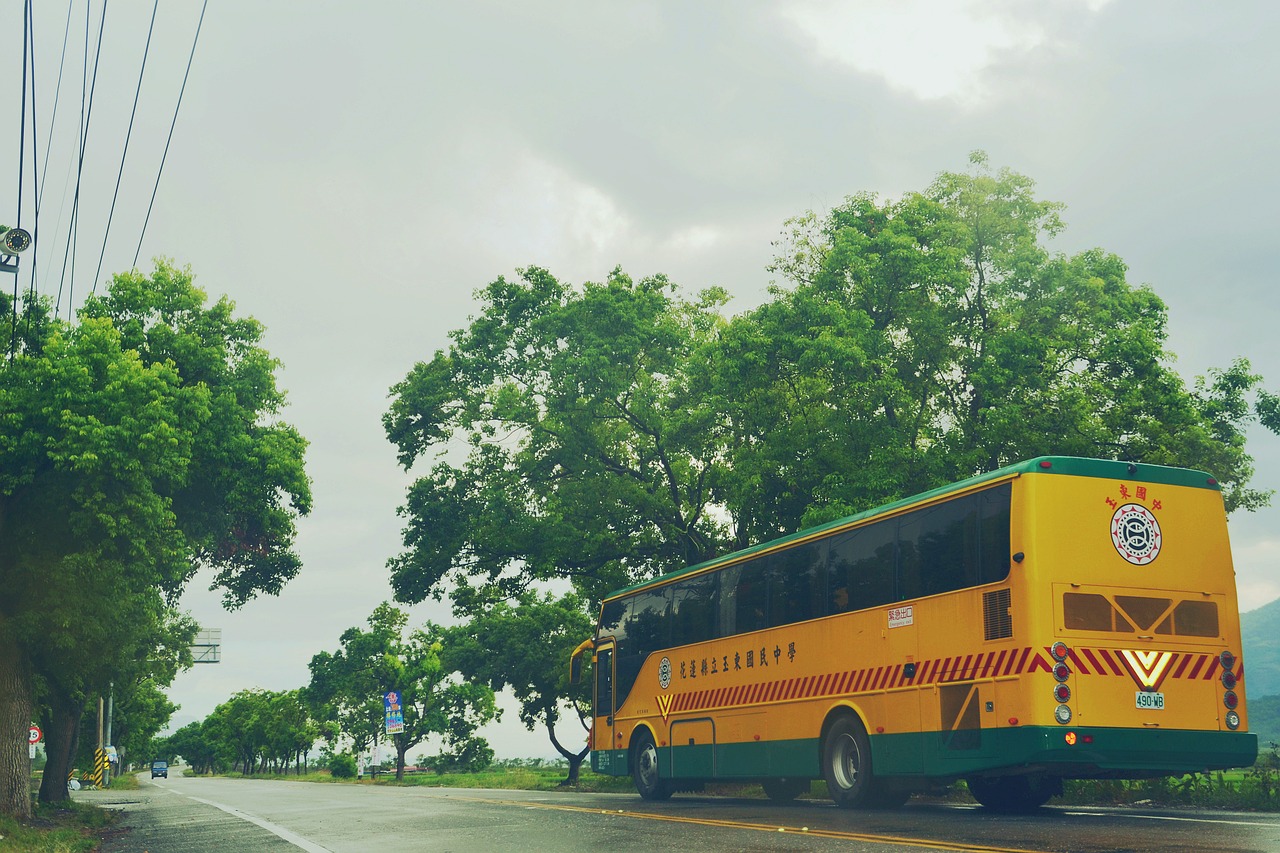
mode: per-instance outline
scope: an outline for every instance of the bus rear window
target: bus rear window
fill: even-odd
[[[1136,631],[1149,631],[1162,635],[1205,637],[1219,637],[1218,608],[1216,602],[1195,600],[1180,601],[1174,607],[1174,599],[1128,595],[1111,598],[1100,594],[1067,592],[1063,597],[1064,627],[1069,630],[1080,630],[1130,634]]]

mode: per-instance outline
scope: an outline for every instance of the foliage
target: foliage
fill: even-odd
[[[572,651],[592,629],[582,598],[572,594],[560,597],[550,594],[522,593],[512,602],[484,598],[482,594],[465,588],[454,595],[459,615],[471,614],[468,623],[445,630],[444,660],[470,680],[483,682],[496,691],[509,686],[520,704],[520,721],[531,731],[537,724],[544,726],[555,749],[569,762],[568,783],[576,781],[580,764],[589,751],[585,745],[576,751],[565,747],[557,737],[556,726],[566,703],[572,708],[584,733],[588,728],[589,692],[586,681],[573,685],[568,682],[567,662]]]
[[[72,731],[86,699],[121,678],[196,570],[210,568],[228,606],[238,606],[259,592],[277,593],[300,565],[292,549],[295,517],[310,511],[310,488],[301,463],[305,441],[278,417],[285,398],[275,385],[276,362],[260,345],[263,328],[254,320],[235,317],[228,299],[210,303],[188,272],[161,262],[149,277],[133,272],[116,276],[104,295],[88,297],[75,323],[58,320],[44,298],[26,298],[19,313],[9,297],[0,297],[5,337],[13,342],[10,359],[0,366],[0,584],[6,591],[0,613],[0,811],[25,814],[25,783],[18,778],[21,763],[8,754],[10,735],[29,725],[41,689],[63,731]]]
[[[438,774],[453,773],[477,773],[486,769],[493,763],[494,751],[483,738],[470,737],[452,744],[450,749],[442,752],[428,761]]]
[[[357,759],[349,753],[335,753],[328,759],[328,768],[332,777],[340,779],[349,779],[357,776]]]
[[[389,562],[396,598],[409,602],[440,595],[451,582],[491,584],[503,595],[517,595],[531,579],[570,578],[592,598],[617,586],[708,558],[725,544],[723,524],[707,511],[718,472],[717,414],[687,382],[683,371],[711,337],[725,293],[710,290],[693,303],[680,299],[673,284],[660,275],[637,282],[616,269],[605,282],[572,289],[543,269],[528,268],[514,282],[501,277],[480,292],[482,311],[469,328],[453,333],[453,346],[418,365],[396,387],[384,424],[406,468],[427,457],[435,464],[411,486],[402,514],[407,520],[404,553]],[[441,456],[455,437],[467,441],[471,454],[458,466]]]
[[[353,627],[343,632],[337,653],[320,652],[310,662],[311,682],[305,694],[317,718],[337,725],[340,731],[352,740],[354,751],[361,753],[385,731],[384,697],[394,690],[400,702],[404,731],[387,736],[396,750],[396,778],[403,778],[406,752],[431,735],[440,735],[455,749],[467,743],[479,726],[497,717],[493,690],[483,684],[459,682],[441,662],[441,631],[434,625],[409,631],[407,614],[383,602],[368,618],[368,631]]]
[[[224,767],[239,768],[245,775],[287,769],[291,760],[295,765],[296,772],[301,772],[301,758],[311,750],[319,731],[299,690],[276,692],[257,689],[240,691],[226,702],[219,705],[198,729],[200,739],[207,739],[208,745],[197,742],[193,744],[202,759],[210,746],[216,763]],[[182,753],[193,764],[195,759]]]
[[[687,302],[662,275],[635,281],[617,269],[603,282],[571,287],[539,268],[521,269],[518,281],[499,278],[478,292],[479,312],[452,342],[397,383],[383,424],[405,467],[429,466],[408,490],[403,553],[389,562],[396,597],[407,602],[471,587],[512,599],[537,581],[567,580],[592,603],[610,589],[1042,453],[1097,457],[1202,468],[1220,480],[1228,510],[1262,507],[1271,495],[1249,487],[1253,463],[1244,448],[1245,429],[1255,423],[1280,432],[1280,401],[1242,359],[1188,384],[1170,367],[1164,304],[1150,288],[1130,285],[1123,260],[1098,248],[1070,256],[1050,253],[1047,242],[1062,230],[1061,205],[1037,199],[1031,179],[1006,169],[993,173],[979,151],[965,173],[942,173],[927,189],[890,201],[859,193],[822,216],[810,213],[789,222],[771,269],[781,278],[767,303],[732,318],[721,316],[725,294],[715,289]]]

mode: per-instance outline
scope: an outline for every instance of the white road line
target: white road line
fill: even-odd
[[[1239,826],[1255,826],[1275,828],[1280,827],[1280,823],[1274,822],[1262,822],[1206,818],[1151,815],[1129,814],[1114,812],[1097,812],[1069,811],[1064,814],[1078,816],[1107,817],[1140,820],[1155,820],[1181,822],[1208,823],[1218,823]]]
[[[181,795],[198,802],[215,807],[236,817],[254,824],[270,832],[284,840],[310,853],[332,853],[334,852],[295,834],[284,828],[256,816],[217,802],[185,794]]]

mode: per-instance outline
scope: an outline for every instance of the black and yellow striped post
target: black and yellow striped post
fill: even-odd
[[[95,786],[102,787],[104,776],[107,770],[108,762],[107,751],[99,746],[95,751],[95,761],[92,781]]]

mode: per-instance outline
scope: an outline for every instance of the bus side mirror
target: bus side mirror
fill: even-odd
[[[579,644],[571,653],[569,679],[570,684],[577,684],[581,681],[582,671],[582,655],[587,651],[594,649],[594,640],[588,639]]]

